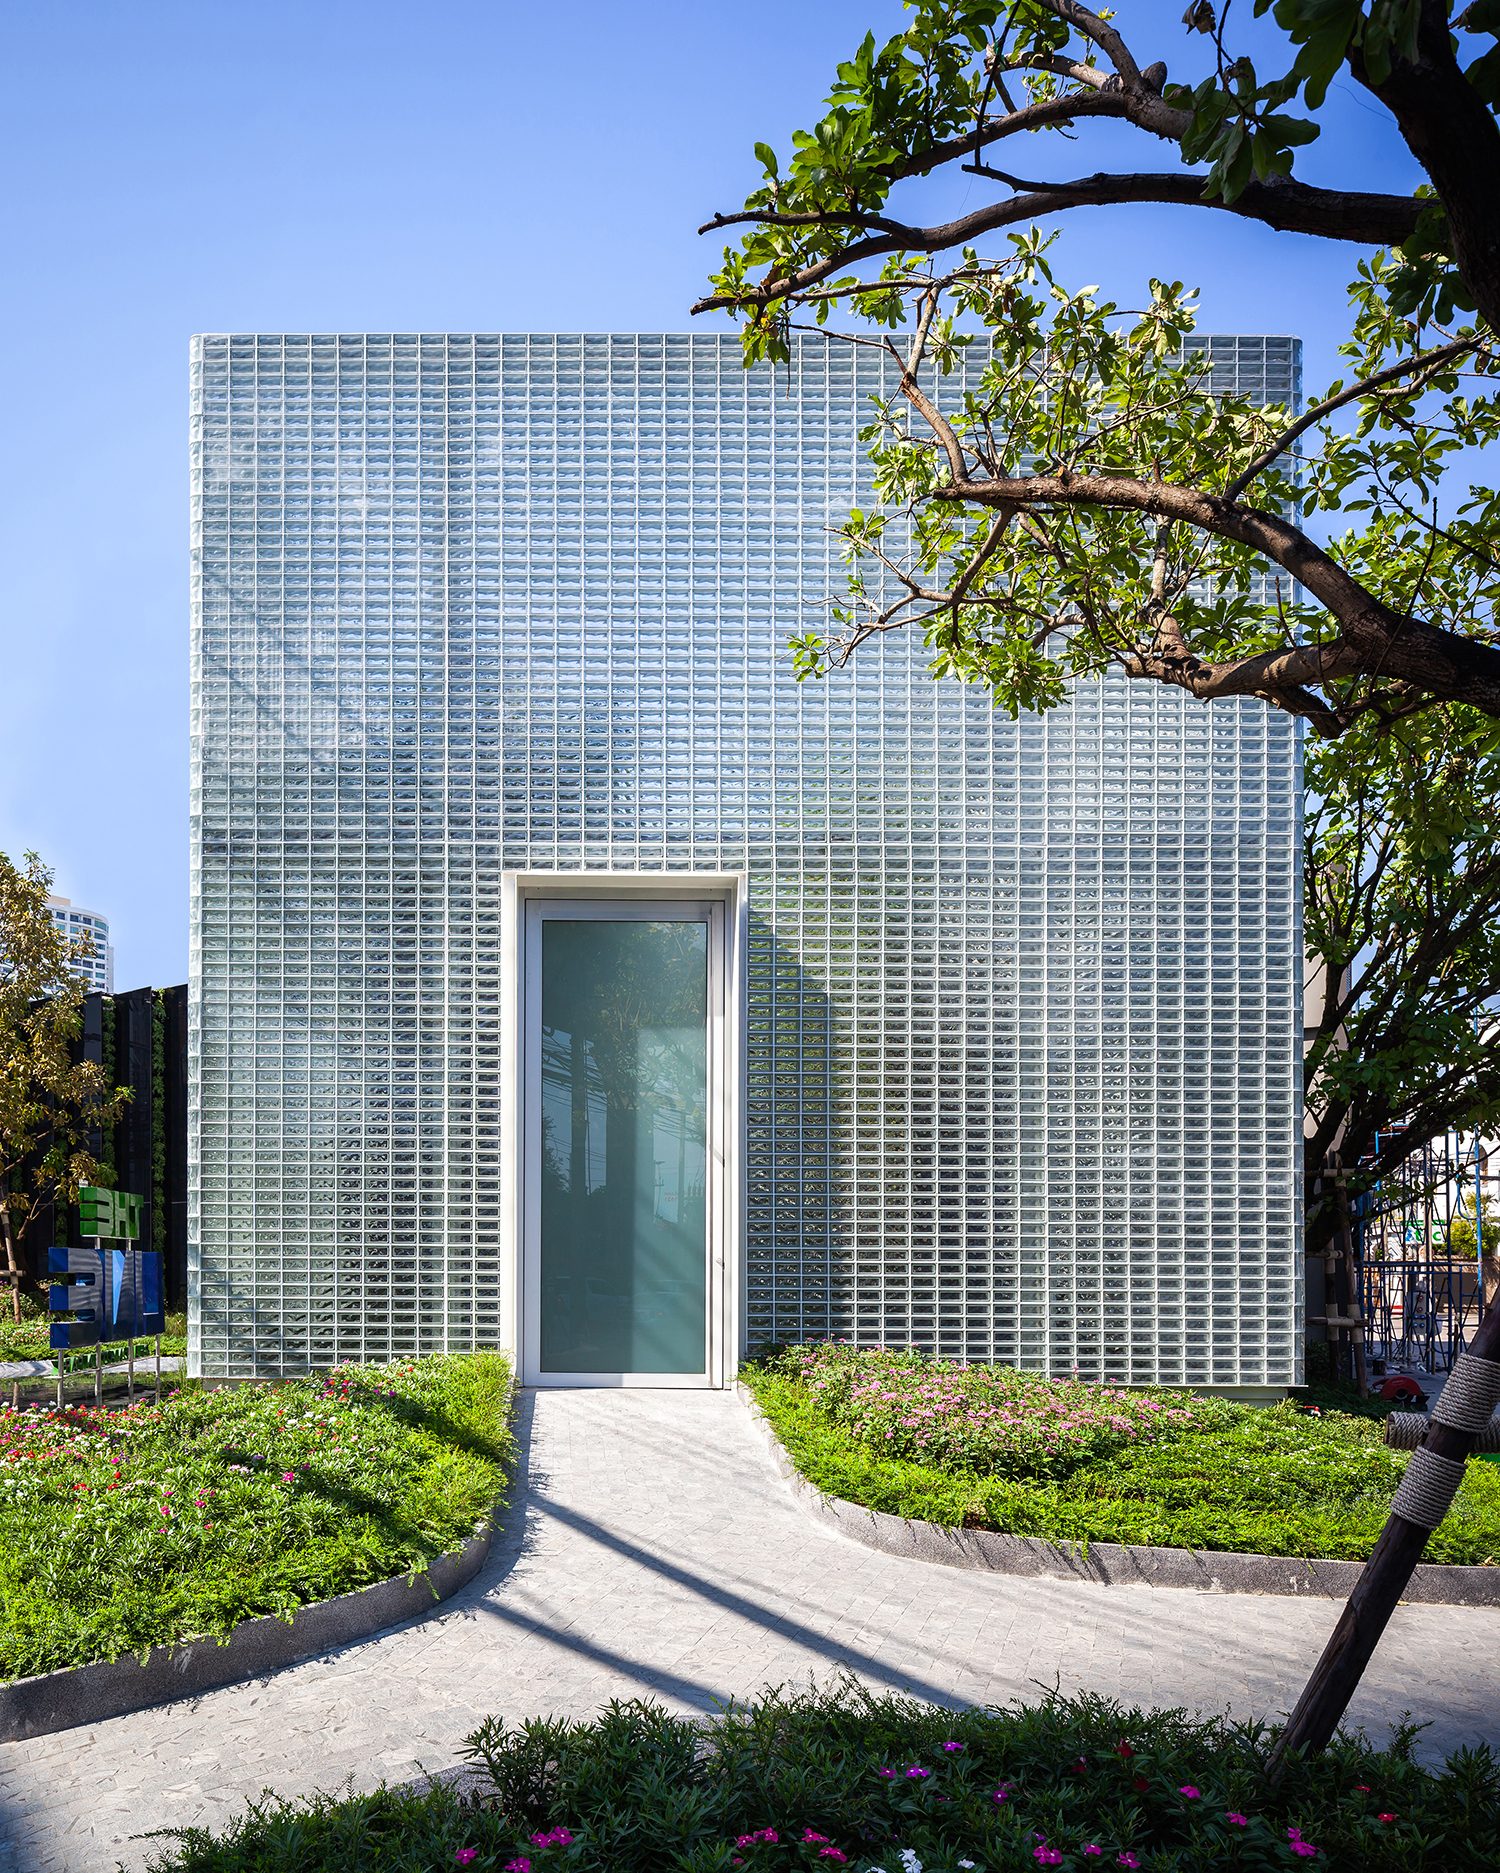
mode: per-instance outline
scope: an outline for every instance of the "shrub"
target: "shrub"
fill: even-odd
[[[468,1752],[483,1773],[472,1804],[448,1789],[257,1805],[221,1835],[184,1829],[152,1873],[492,1873],[729,1873],[793,1873],[793,1869],[942,1873],[1049,1867],[1183,1873],[1325,1865],[1356,1873],[1480,1873],[1500,1857],[1500,1770],[1487,1750],[1459,1753],[1437,1774],[1413,1760],[1414,1727],[1398,1731],[1388,1751],[1346,1736],[1313,1761],[1292,1760],[1274,1788],[1264,1774],[1271,1733],[1263,1727],[1124,1709],[1098,1699],[1048,1697],[1032,1709],[944,1711],[844,1683],[828,1691],[767,1695],[698,1724],[643,1702],[612,1705],[596,1722],[534,1721],[512,1729],[493,1718],[471,1738]]]
[[[1034,1478],[1067,1476],[1080,1467],[1136,1445],[1153,1444],[1225,1427],[1235,1421],[1235,1408],[1224,1401],[1159,1390],[1130,1390],[1059,1380],[1003,1367],[953,1365],[911,1350],[859,1349],[838,1342],[792,1347],[775,1362],[775,1370],[804,1386],[824,1417],[882,1455],[985,1475]]]

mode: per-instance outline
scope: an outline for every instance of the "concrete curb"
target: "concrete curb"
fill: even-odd
[[[142,1661],[133,1655],[0,1684],[0,1742],[24,1740],[191,1697],[226,1684],[259,1677],[424,1616],[471,1581],[486,1563],[506,1503],[500,1502],[473,1536],[412,1579],[398,1577],[300,1608],[289,1622],[270,1615],[239,1623],[222,1644],[210,1639],[152,1648]],[[506,1419],[513,1417],[517,1389],[512,1380]],[[516,1470],[507,1466],[506,1487],[514,1486]]]
[[[763,1438],[774,1463],[806,1513],[845,1538],[867,1548],[951,1567],[1021,1576],[1087,1581],[1111,1586],[1138,1585],[1216,1593],[1347,1599],[1364,1568],[1360,1562],[1091,1543],[1085,1548],[986,1530],[947,1527],[878,1512],[823,1494],[800,1475],[749,1390],[740,1382],[735,1391]],[[1404,1597],[1411,1603],[1500,1607],[1500,1566],[1418,1565]]]
[[[0,1684],[0,1741],[23,1740],[175,1701],[239,1680],[258,1677],[428,1613],[476,1576],[490,1554],[493,1520],[454,1553],[441,1556],[415,1579],[396,1578],[298,1609],[290,1622],[269,1615],[240,1623],[222,1645],[210,1639],[151,1649],[143,1663],[132,1656]]]
[[[269,1615],[236,1625],[222,1645],[210,1639],[151,1649],[143,1663],[133,1655],[0,1684],[0,1741],[25,1740],[189,1697],[226,1684],[263,1675],[426,1614],[470,1581],[488,1559],[494,1528],[493,1519],[454,1553],[443,1555],[412,1580],[399,1577],[298,1609],[290,1622]]]

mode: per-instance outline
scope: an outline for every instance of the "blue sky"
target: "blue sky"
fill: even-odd
[[[57,889],[111,916],[120,988],[187,977],[187,338],[197,330],[683,330],[715,249],[694,231],[715,209],[735,209],[756,180],[755,139],[788,149],[791,129],[813,120],[837,61],[871,28],[884,39],[902,20],[891,0],[762,0],[753,9],[700,4],[538,6],[331,0],[194,5],[9,2],[0,25],[0,131],[5,163],[0,363],[0,628],[5,635],[0,850],[37,848],[58,873]],[[1202,285],[1202,330],[1296,332],[1306,340],[1309,387],[1330,378],[1356,252],[1190,210],[1144,208],[1079,214],[1058,258],[1063,280],[1099,283],[1131,304],[1150,274]],[[1306,179],[1407,192],[1421,178],[1378,108],[1347,85],[1335,88],[1323,138],[1298,161]],[[1180,0],[1135,0],[1119,16],[1145,62],[1159,55],[1188,77],[1204,56],[1180,25]],[[1027,139],[1031,172],[1061,177],[1107,165],[1171,166],[1121,133],[1072,145]],[[942,219],[989,199],[990,185],[958,175],[931,183],[923,219]]]

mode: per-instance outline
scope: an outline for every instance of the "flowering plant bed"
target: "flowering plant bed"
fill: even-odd
[[[116,1411],[0,1408],[0,1680],[24,1677],[198,1637],[224,1638],[239,1622],[262,1614],[290,1618],[299,1607],[400,1575],[414,1574],[470,1536],[498,1499],[509,1442],[510,1367],[502,1356],[428,1357],[386,1367],[343,1367],[276,1387],[176,1391],[161,1404]]]
[[[1263,1410],[1158,1390],[1125,1391],[990,1367],[962,1367],[908,1353],[823,1344],[793,1347],[742,1370],[741,1376],[800,1474],[826,1495],[908,1519],[1051,1539],[1330,1559],[1364,1560],[1380,1534],[1409,1456],[1384,1448],[1381,1425],[1361,1417],[1309,1413],[1290,1403]],[[1430,1539],[1423,1559],[1434,1564],[1500,1564],[1500,1468],[1474,1464],[1445,1522]]]
[[[864,1691],[850,1681],[828,1692],[767,1695],[698,1724],[642,1702],[611,1706],[596,1722],[536,1721],[512,1730],[493,1718],[468,1741],[477,1776],[466,1794],[451,1787],[255,1805],[223,1834],[179,1830],[176,1847],[151,1863],[153,1873],[429,1873],[729,1873],[873,1873],[990,1873],[1043,1867],[1185,1873],[1312,1866],[1371,1873],[1479,1873],[1500,1857],[1500,1770],[1487,1751],[1459,1755],[1437,1774],[1413,1761],[1415,1727],[1399,1732],[1386,1752],[1343,1737],[1314,1762],[1291,1761],[1274,1789],[1263,1772],[1270,1735],[1263,1728],[1121,1709],[1098,1700],[1047,1698],[1035,1709],[944,1711]]]

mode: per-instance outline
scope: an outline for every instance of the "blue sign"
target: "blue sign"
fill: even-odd
[[[52,1247],[49,1251],[49,1274],[69,1276],[70,1285],[53,1284],[49,1289],[49,1307],[52,1312],[78,1312],[83,1318],[70,1322],[53,1322],[49,1340],[53,1351],[96,1345],[99,1341],[150,1335],[165,1331],[160,1255],[156,1252],[86,1246],[82,1248]]]
[[[160,1254],[154,1251],[106,1250],[104,1256],[109,1275],[108,1283],[115,1337],[124,1338],[157,1334],[165,1330]]]
[[[72,1285],[51,1285],[49,1289],[49,1308],[52,1312],[73,1311],[83,1317],[73,1322],[54,1322],[50,1329],[50,1346],[55,1351],[94,1345],[100,1341],[104,1292],[103,1257],[95,1247],[75,1248],[52,1246],[48,1253],[48,1274],[70,1276]]]

